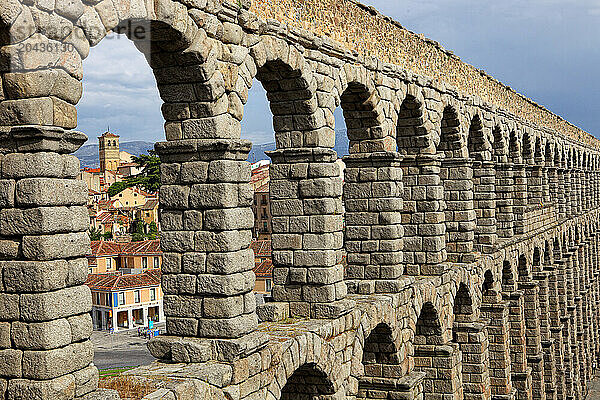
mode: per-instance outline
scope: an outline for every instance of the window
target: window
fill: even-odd
[[[267,292],[271,292],[272,290],[272,283],[271,279],[266,279],[265,284],[265,288]]]
[[[123,305],[125,305],[125,294],[124,292],[120,292],[118,295],[118,306]]]
[[[106,261],[106,266],[107,270],[112,269],[113,264],[112,260],[113,262],[112,258],[107,258]]]
[[[156,290],[155,288],[151,288],[150,291],[150,301],[155,301],[156,299]]]
[[[142,257],[142,267],[144,268],[148,268],[148,258],[146,257]]]
[[[140,303],[141,301],[140,290],[136,290],[134,293],[134,299],[135,303]]]
[[[263,224],[263,230],[264,232],[268,232],[268,224],[269,223],[265,222]]]
[[[262,197],[262,204],[265,205],[267,204],[267,197],[268,196],[264,195]]]
[[[154,265],[153,263],[154,268],[158,269],[160,266],[160,258],[158,257],[154,257]]]

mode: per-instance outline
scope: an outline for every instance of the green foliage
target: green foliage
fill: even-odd
[[[133,162],[142,167],[142,171],[138,174],[127,178],[125,181],[117,182],[111,185],[108,190],[108,195],[112,197],[118,194],[127,188],[132,187],[139,187],[148,192],[153,193],[157,192],[160,188],[160,158],[153,152],[149,155],[133,156]]]
[[[122,181],[120,182],[116,182],[112,184],[109,188],[107,192],[109,196],[109,197],[113,197],[129,187],[129,186],[126,181]]]
[[[102,234],[100,230],[98,229],[90,229],[88,232],[88,234],[90,238],[91,241],[97,241],[101,240],[102,236]]]
[[[148,228],[148,237],[150,240],[154,240],[159,238],[159,233],[157,225],[153,220],[149,225]]]
[[[110,231],[103,233],[103,237],[107,240],[109,240],[113,239],[113,233]]]
[[[145,155],[143,154],[138,157],[134,156],[132,161],[144,168],[142,170],[139,174],[130,177],[126,179],[126,184],[130,187],[136,186],[141,188],[148,192],[155,193],[160,189],[160,166],[161,162],[159,157],[155,155],[155,153],[151,151],[149,155]]]
[[[144,241],[146,237],[144,234],[142,234],[135,232],[137,233],[132,234],[132,241],[135,242]]]

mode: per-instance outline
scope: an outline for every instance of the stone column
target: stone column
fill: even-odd
[[[563,333],[563,327],[560,321],[560,314],[558,296],[557,276],[556,259],[554,264],[545,264],[544,269],[548,275],[548,303],[549,309],[548,313],[550,338],[553,342],[552,350],[552,354],[555,370],[555,382],[554,386],[556,390],[556,396],[559,400],[565,398],[565,381],[563,359],[564,352]]]
[[[541,344],[540,331],[538,315],[538,288],[535,282],[531,280],[519,281],[519,289],[523,291],[524,295],[523,303],[525,320],[526,351],[527,359],[527,364],[532,370],[532,393],[534,399],[545,399],[544,374],[544,361]]]
[[[513,166],[513,175],[514,179],[513,194],[513,208],[515,216],[514,227],[514,234],[522,234],[526,233],[525,228],[525,214],[527,209],[528,199],[528,191],[525,164],[520,163],[520,161],[516,161]]]
[[[528,186],[527,184],[528,196],[528,202],[529,208],[539,209],[542,203],[543,199],[543,194],[542,169],[541,162],[537,157],[535,160],[531,160],[532,164],[528,164],[526,168],[527,172]]]
[[[445,269],[444,263],[447,259],[446,246],[446,229],[445,224],[443,187],[440,180],[440,160],[438,155],[419,155],[417,156],[406,156],[402,161],[404,194],[403,199],[402,225],[404,229],[404,254],[405,274],[412,275],[441,275]]]
[[[584,209],[586,212],[592,209],[593,193],[592,189],[591,176],[589,169],[588,169],[586,165],[586,169],[583,171],[584,181],[583,187],[584,189],[584,193],[585,209]]]
[[[571,198],[571,209],[573,215],[578,215],[581,213],[580,200],[581,202],[580,193],[579,170],[576,166],[570,172],[571,177],[570,181],[571,185],[571,192],[570,190]]]
[[[88,268],[85,256],[90,252],[90,242],[87,232],[89,221],[86,208],[88,192],[85,182],[75,179],[79,171],[79,160],[69,154],[78,149],[87,139],[82,133],[52,127],[32,126],[14,127],[0,135],[0,272],[4,278],[0,284],[0,378],[0,397],[15,399],[39,399],[43,400],[85,398],[98,388],[98,372],[93,363],[93,347],[89,339],[93,328],[91,314],[91,295],[89,289],[85,284]]]
[[[569,325],[569,335],[571,374],[571,386],[573,396],[579,398],[581,394],[580,369],[579,367],[580,349],[578,342],[577,317],[577,312],[575,303],[574,270],[573,272],[575,261],[574,259],[576,247],[570,247],[568,252],[566,252],[565,274],[566,278],[566,321]]]
[[[514,220],[515,216],[513,204],[514,191],[513,166],[511,163],[499,163],[495,165],[496,197],[496,216],[498,237],[503,238],[511,238],[514,234]]]
[[[547,165],[542,163],[541,169],[541,173],[542,195],[542,203],[544,207],[549,207],[552,200],[551,195],[550,184],[551,174]]]
[[[511,276],[510,278],[503,276],[502,283],[502,296],[504,301],[508,302],[509,306],[509,325],[511,368],[511,376],[512,384],[517,393],[516,399],[532,399],[532,393],[531,368],[527,366],[526,343],[525,318],[524,313],[524,297],[522,291],[517,290],[517,283]]]
[[[253,193],[250,183],[250,167],[246,159],[251,146],[250,142],[237,139],[190,139],[157,143],[155,148],[161,159],[161,246],[163,251],[162,286],[167,335],[156,338],[149,345],[150,352],[158,358],[179,362],[203,362],[209,360],[231,361],[248,355],[265,345],[266,337],[258,331],[255,297],[253,291],[255,279],[253,271],[254,257],[250,247],[253,216],[251,208]]]
[[[273,162],[270,169],[271,211],[273,218],[272,248],[274,285],[273,297],[276,302],[289,305],[289,315],[293,317],[308,318],[336,318],[350,311],[353,303],[345,300],[347,288],[343,279],[344,273],[342,264],[343,232],[342,181],[339,167],[335,162],[337,158],[335,151],[323,148],[278,150],[268,153]]]
[[[566,176],[567,174],[564,168],[559,167],[557,170],[557,176],[558,180],[557,184],[558,192],[558,207],[559,219],[562,220],[566,218],[570,215],[569,198],[567,190],[568,185],[566,182]]]
[[[516,391],[513,387],[511,377],[510,331],[509,312],[509,301],[502,301],[502,297],[496,290],[488,290],[483,295],[481,310],[481,317],[487,321],[487,330],[489,346],[489,370],[491,390],[491,395],[493,399],[514,399],[516,395]]]
[[[489,345],[486,330],[486,322],[466,322],[458,321],[454,323],[453,329],[454,341],[459,344],[459,347],[462,354],[462,378],[464,398],[475,400],[486,400],[491,398],[491,386],[489,366],[490,359],[489,352]]]
[[[445,215],[448,261],[461,263],[474,261],[473,247],[474,243],[474,233],[476,216],[473,205],[473,198],[472,161],[468,159],[461,159],[453,158],[443,160],[440,176],[443,184],[445,204],[446,204]]]
[[[549,299],[549,273],[546,268],[542,269],[540,268],[533,271],[533,279],[538,288],[538,311],[540,327],[540,340],[544,363],[544,373],[545,393],[547,399],[556,399],[556,370],[554,356],[554,339],[550,336]]]
[[[496,213],[496,173],[494,167],[494,163],[490,161],[473,161],[473,168],[474,194],[474,206],[476,214],[475,241],[475,251],[487,254],[492,253],[498,237],[497,230],[498,223]]]
[[[343,157],[346,167],[344,175],[345,237],[344,243],[347,254],[347,265],[345,277],[349,292],[365,294],[376,293],[391,293],[400,290],[398,278],[402,275],[403,228],[401,224],[402,214],[402,170],[400,166],[401,156],[397,153],[358,153]]]
[[[464,398],[463,392],[461,353],[456,343],[440,344],[427,344],[419,342],[415,337],[414,363],[415,367],[415,371],[427,373],[423,382],[423,388],[424,398],[441,398],[451,400],[459,400]]]

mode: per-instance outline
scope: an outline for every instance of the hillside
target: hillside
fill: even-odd
[[[89,144],[81,147],[74,155],[78,157],[81,163],[81,167],[86,167],[95,168],[99,166],[99,148],[98,144]],[[120,150],[125,151],[133,155],[147,154],[148,150],[152,150],[154,147],[154,143],[143,141],[132,141],[128,142],[120,143]]]

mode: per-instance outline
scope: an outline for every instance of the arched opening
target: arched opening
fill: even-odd
[[[461,283],[454,299],[454,307],[453,342],[458,344],[459,348],[462,353],[462,376],[463,382],[480,382],[480,385],[464,385],[463,390],[465,397],[474,398],[489,398],[491,382],[489,368],[487,361],[489,358],[487,335],[485,325],[475,323],[478,317],[475,313],[473,307],[473,300],[466,285]]]
[[[410,155],[414,156],[420,154],[429,153],[431,149],[431,139],[424,125],[423,105],[413,96],[407,95],[402,103],[399,111],[396,130],[397,138],[397,148],[400,153],[404,155]]]
[[[436,156],[431,137],[424,124],[423,104],[417,100],[414,96],[408,95],[403,101],[400,108],[397,124],[397,144],[398,152],[404,155],[402,162],[403,182],[403,194],[402,223],[404,230],[404,249],[403,253],[405,269],[405,273],[411,275],[436,275],[441,273],[443,269],[440,264],[446,260],[444,213],[442,208],[443,192],[438,171],[440,163]],[[430,245],[424,245],[422,227],[426,214],[431,221],[427,234]],[[427,181],[428,196],[421,183]]]
[[[416,326],[415,344],[443,344],[444,340],[442,334],[443,334],[437,311],[431,302],[426,302],[422,307]]]
[[[401,243],[402,233],[401,221],[402,217],[402,170],[398,153],[387,150],[395,148],[395,141],[389,136],[389,126],[384,124],[384,118],[379,109],[379,96],[375,90],[357,82],[350,82],[341,96],[341,106],[346,124],[351,153],[342,159],[345,165],[343,194],[345,217],[344,239],[347,261],[345,276],[349,292],[365,294],[377,292],[393,292],[398,290],[395,280],[403,273],[402,264],[403,260]],[[375,209],[373,204],[385,203],[384,209]],[[369,230],[364,226],[370,225]]]
[[[514,272],[511,264],[509,260],[504,260],[502,267],[502,291],[508,294],[516,290],[516,281]]]
[[[441,131],[440,142],[438,146],[438,153],[443,156],[440,172],[440,178],[443,184],[445,205],[446,247],[449,262],[468,262],[473,260],[473,248],[475,221],[475,212],[473,208],[473,170],[467,157],[465,141],[462,136],[459,117],[456,110],[450,106],[445,106],[441,123]]]
[[[540,248],[536,246],[534,249],[532,263],[532,271],[535,272],[541,272],[541,255]]]
[[[473,303],[469,292],[465,284],[461,283],[455,297],[453,311],[454,311],[455,321],[462,322],[474,322],[474,317]],[[454,339],[456,340],[456,336]]]
[[[250,184],[253,194],[252,210],[253,214],[252,237],[251,247],[254,253],[254,265],[253,269],[255,276],[254,290],[257,307],[271,300],[274,283],[273,274],[272,249],[273,218],[271,211],[271,175],[270,170],[271,160],[267,153],[276,150],[275,136],[272,122],[274,118],[271,111],[271,105],[267,97],[267,92],[258,78],[250,79],[248,76],[248,84],[251,85],[250,89],[240,94],[232,94],[232,102],[237,118],[241,119],[241,139],[250,141],[252,145],[247,160],[250,165]],[[270,115],[270,119],[264,118]],[[277,108],[276,104],[273,108]]]
[[[494,289],[494,281],[493,274],[491,270],[487,270],[484,274],[484,281],[482,285],[482,292],[484,296],[490,291]]]
[[[281,391],[280,400],[334,400],[330,396],[335,394],[335,389],[333,384],[323,371],[322,371],[313,363],[309,363],[303,365],[294,371],[294,372],[288,379]]]
[[[519,280],[528,280],[531,275],[531,269],[526,256],[525,254],[521,254],[518,259],[517,271],[518,271]],[[538,251],[538,261],[539,259],[539,249]]]
[[[397,385],[398,379],[405,375],[408,365],[407,360],[400,360],[393,336],[393,333],[389,325],[385,323],[380,323],[373,329],[364,342],[362,363],[364,368],[364,375],[359,379],[358,394],[358,399],[373,400],[380,399],[381,394],[386,393],[388,397],[404,392],[408,392],[413,388],[402,388]]]
[[[414,340],[414,360],[415,370],[426,374],[423,383],[423,390],[424,398],[428,398],[428,395],[453,395],[462,390],[462,366],[460,362],[460,351],[456,343],[447,341],[442,330],[437,311],[431,302],[425,302],[422,307],[416,325],[416,330]]]

